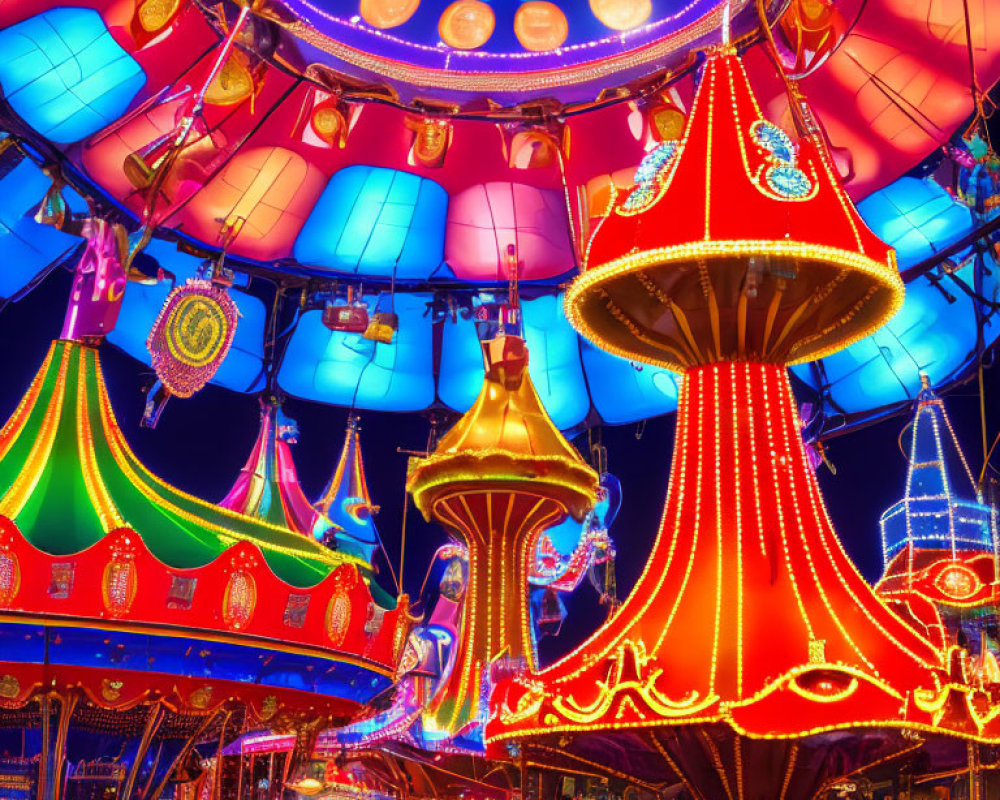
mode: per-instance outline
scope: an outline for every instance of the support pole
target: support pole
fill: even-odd
[[[60,800],[63,792],[63,767],[65,759],[66,745],[71,717],[80,697],[73,692],[63,697],[52,694],[39,699],[41,712],[42,748],[39,765],[38,796],[39,800]],[[59,715],[56,730],[52,731],[52,699],[57,699],[59,703]]]
[[[164,717],[164,712],[161,702],[157,701],[150,706],[142,736],[139,742],[125,783],[120,795],[121,800],[130,800],[142,765],[145,760],[150,745],[157,732]]]
[[[160,797],[171,777],[179,766],[184,762],[196,742],[215,720],[220,712],[217,712],[213,714],[207,715],[202,723],[198,728],[187,740],[169,766],[165,774],[148,800],[159,800]]]

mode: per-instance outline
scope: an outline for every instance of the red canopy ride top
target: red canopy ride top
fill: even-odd
[[[566,292],[566,313],[581,333],[611,352],[684,372],[670,482],[659,537],[634,591],[616,614],[574,653],[541,672],[506,679],[493,694],[486,736],[489,747],[513,754],[557,742],[564,752],[608,761],[617,751],[637,778],[682,780],[695,798],[807,798],[845,776],[879,763],[897,769],[901,758],[943,734],[995,742],[1000,733],[989,691],[965,683],[961,650],[942,651],[901,620],[875,595],[846,555],[826,513],[817,481],[806,458],[785,365],[824,356],[875,330],[897,310],[904,294],[892,251],[866,228],[842,189],[821,135],[800,98],[792,104],[802,137],[797,143],[762,116],[735,51],[725,47],[710,51],[682,141],[662,144],[640,165],[635,190],[614,200],[590,242],[586,270]]]

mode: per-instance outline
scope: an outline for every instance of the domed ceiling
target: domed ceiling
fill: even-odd
[[[300,56],[370,81],[388,80],[405,100],[430,91],[435,97],[467,102],[484,93],[505,105],[540,96],[554,96],[564,101],[592,99],[606,90],[651,73],[676,67],[717,32],[726,3],[715,0],[505,0],[294,0],[271,0],[265,13],[300,40]],[[738,35],[755,29],[759,12],[749,0],[737,0],[729,7]],[[766,12],[772,20],[783,3],[768,2]]]

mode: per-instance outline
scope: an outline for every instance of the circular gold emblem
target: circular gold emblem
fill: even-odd
[[[253,93],[254,87],[253,77],[248,67],[244,62],[246,57],[240,52],[234,52],[227,59],[209,86],[205,96],[205,103],[212,105],[233,105],[247,98]]]
[[[935,582],[939,590],[948,597],[957,601],[965,600],[976,594],[982,587],[982,582],[974,571],[965,566],[958,564],[952,564],[942,571],[938,576]]]
[[[215,299],[199,294],[191,294],[181,299],[166,320],[165,337],[169,351],[174,358],[190,367],[201,367],[207,365],[219,356],[227,340],[229,322],[223,309]]]
[[[147,0],[139,7],[138,14],[139,21],[143,30],[152,33],[158,31],[167,24],[179,8],[180,0]]]

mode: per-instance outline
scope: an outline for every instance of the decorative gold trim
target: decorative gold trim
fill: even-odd
[[[876,330],[891,318],[902,306],[905,289],[895,265],[894,251],[890,251],[889,263],[882,263],[859,253],[827,246],[788,240],[705,240],[632,253],[587,270],[573,281],[564,295],[564,311],[571,324],[581,335],[608,352],[628,359],[637,360],[680,373],[688,366],[664,359],[653,359],[643,352],[627,349],[614,344],[598,333],[584,316],[580,308],[606,283],[656,266],[662,266],[681,261],[695,262],[701,259],[758,256],[800,258],[826,262],[869,276],[890,293],[889,306],[880,318],[832,344],[791,360],[788,365],[817,360],[845,348]]]

